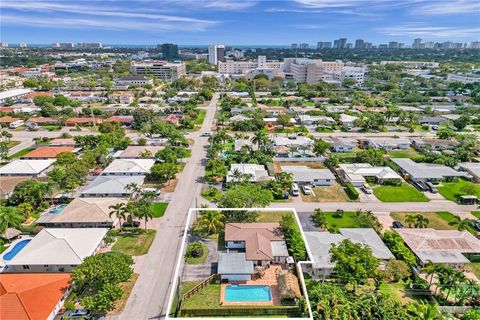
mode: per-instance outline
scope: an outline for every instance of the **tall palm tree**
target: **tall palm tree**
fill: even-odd
[[[147,230],[147,221],[153,219],[153,213],[151,208],[150,203],[145,201],[144,203],[137,203],[133,212],[134,216],[142,220],[144,220],[144,226],[146,232]]]
[[[0,233],[4,233],[8,228],[20,228],[22,223],[24,219],[22,215],[18,209],[14,207],[2,207],[0,210]]]
[[[252,143],[257,144],[259,150],[265,149],[264,148],[265,145],[268,140],[268,134],[263,131],[256,131],[254,135],[251,140]]]
[[[437,265],[435,264],[430,260],[428,260],[426,265],[421,269],[421,271],[426,273],[428,278],[428,276],[430,276],[429,285],[430,287],[433,281],[433,278],[438,269]]]
[[[416,216],[413,214],[407,214],[405,218],[405,222],[410,229],[413,225],[415,225],[416,221]]]
[[[126,204],[124,203],[119,203],[109,206],[110,211],[109,214],[110,217],[114,216],[119,220],[120,226],[120,230],[122,230],[122,219],[125,221],[128,214],[128,209]]]
[[[217,233],[218,228],[220,228],[224,226],[224,216],[221,212],[217,211],[209,210],[207,211],[201,211],[200,214],[199,220],[198,222],[199,226],[207,228],[209,234]]]
[[[474,226],[474,225],[473,221],[467,218],[463,219],[462,220],[459,216],[455,216],[453,220],[449,222],[449,225],[456,226],[459,231],[460,231],[469,230],[467,229],[473,230]]]
[[[33,206],[29,203],[24,202],[19,205],[18,204],[18,209],[22,212],[24,217],[27,219],[29,218],[29,217],[33,212]]]

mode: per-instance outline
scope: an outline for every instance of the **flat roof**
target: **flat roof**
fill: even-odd
[[[0,92],[0,99],[5,99],[14,97],[32,92],[32,90],[30,89],[13,89],[11,90]]]
[[[306,166],[281,166],[282,173],[283,172],[291,173],[294,181],[312,181],[316,179],[328,179],[335,180],[335,177],[332,172],[328,169],[318,169],[310,168]]]
[[[464,177],[466,176],[464,172],[459,172],[447,166],[438,164],[422,163],[417,163],[412,160],[408,158],[391,158],[392,161],[413,178],[425,178],[442,179],[446,177]]]
[[[253,265],[253,261],[246,260],[246,256],[245,253],[227,253],[221,252],[219,253],[218,268],[218,274],[253,274],[254,269]]]

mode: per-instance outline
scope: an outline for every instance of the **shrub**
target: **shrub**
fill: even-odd
[[[339,209],[338,208],[332,216],[334,218],[338,219],[342,218],[344,214],[344,210]]]
[[[401,186],[403,182],[402,181],[401,179],[386,179],[388,180],[384,180],[382,184],[384,185],[395,186]]]
[[[189,258],[198,258],[202,256],[203,256],[204,252],[203,251],[203,245],[199,242],[196,242],[189,244],[186,251],[186,257]]]
[[[351,183],[347,183],[346,186],[346,192],[350,199],[355,200],[359,198],[359,194],[357,190],[355,188]]]

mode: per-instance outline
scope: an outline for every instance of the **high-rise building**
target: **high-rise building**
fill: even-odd
[[[4,41],[1,42],[1,47],[4,48],[8,48],[9,44],[8,46],[8,42]]]
[[[299,45],[299,49],[307,49],[309,48],[309,44],[307,43],[300,43]]]
[[[388,48],[388,44],[379,44],[378,47],[380,49],[387,49]]]
[[[357,49],[364,49],[365,47],[365,43],[363,39],[357,39],[355,42],[354,48]]]
[[[165,81],[173,81],[178,79],[181,77],[186,75],[186,67],[185,63],[171,63],[164,61],[148,61],[141,63],[132,63],[132,73],[135,75],[152,75],[156,77]]]
[[[75,43],[59,43],[59,47],[61,48],[70,49],[75,48]]]
[[[291,49],[297,49],[298,48],[298,44],[296,43],[292,43],[291,45]]]
[[[102,44],[100,43],[95,43],[97,42],[91,43],[79,42],[77,45],[77,47],[87,49],[91,49],[102,48]]]
[[[292,58],[285,58],[283,66],[284,68],[284,72],[290,74],[295,81],[300,82],[314,83],[322,80],[326,77],[333,77],[333,74],[341,72],[344,65],[342,61],[329,61],[315,60],[303,58],[302,59]]]
[[[19,47],[22,48],[27,48],[27,43],[26,43],[22,41],[21,43],[20,41]]]
[[[347,46],[347,38],[339,38],[341,39],[334,40],[333,48],[338,49],[345,49]]]
[[[403,48],[404,44],[399,42],[394,41],[390,41],[392,42],[389,42],[388,47],[390,49],[398,49]]]
[[[178,47],[176,44],[164,43],[162,44],[157,46],[158,49],[161,49],[163,59],[171,61],[179,58],[178,51]]]
[[[474,41],[470,43],[469,48],[472,49],[480,49],[480,41]]]
[[[412,44],[412,48],[415,49],[420,49],[422,46],[422,40],[421,38],[418,38],[414,39],[414,40]]]
[[[332,42],[317,42],[317,49],[328,49],[332,48]]]
[[[219,61],[225,61],[225,45],[219,44],[213,44],[215,45],[210,45],[208,48],[208,59],[209,63],[213,65],[217,65]]]
[[[370,49],[374,47],[373,46],[371,42],[365,42],[364,44],[364,48],[366,49]]]

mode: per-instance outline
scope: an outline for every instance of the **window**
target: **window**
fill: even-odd
[[[31,268],[27,265],[23,265],[23,269],[27,269],[27,270]]]

